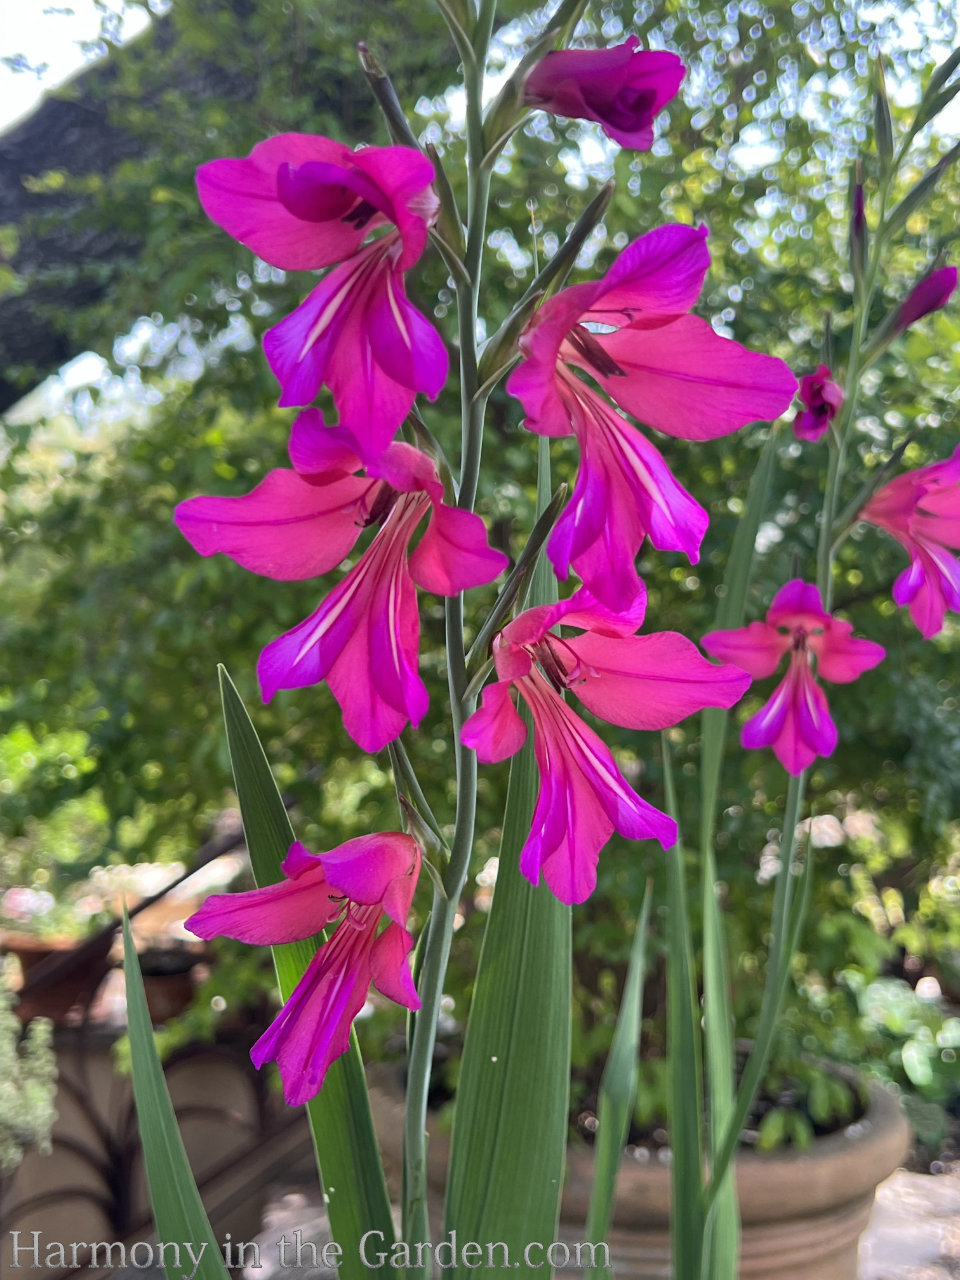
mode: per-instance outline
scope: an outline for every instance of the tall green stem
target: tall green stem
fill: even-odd
[[[411,1246],[429,1239],[426,1179],[426,1124],[427,1102],[440,1004],[457,909],[468,872],[475,828],[477,769],[475,753],[460,743],[461,726],[476,708],[476,696],[464,697],[467,687],[462,595],[446,601],[446,648],[457,783],[457,808],[450,860],[444,876],[445,896],[436,890],[426,936],[419,990],[421,1008],[414,1022],[409,1055],[404,1140],[403,1237]],[[482,0],[473,44],[474,59],[465,62],[468,199],[466,266],[469,283],[457,281],[462,423],[462,450],[458,505],[471,511],[475,501],[481,457],[485,397],[478,395],[477,319],[490,175],[481,165],[483,153],[482,95],[484,64],[496,7],[495,0]],[[429,1263],[408,1268],[408,1280],[429,1275]]]
[[[828,470],[821,517],[817,565],[817,583],[827,612],[831,611],[833,592],[833,559],[836,548],[834,540],[836,518],[843,479],[846,448],[856,419],[870,309],[876,286],[884,240],[885,221],[889,176],[880,189],[880,214],[876,232],[871,245],[863,287],[855,301],[854,331],[847,366],[844,391],[845,397],[835,430],[830,432]]]
[[[759,1022],[752,1050],[738,1088],[735,1104],[713,1163],[710,1182],[706,1191],[706,1207],[710,1206],[719,1189],[734,1152],[744,1123],[768,1062],[789,974],[791,952],[797,938],[796,916],[791,913],[794,879],[791,869],[796,829],[804,792],[805,773],[790,779],[784,816],[780,852],[781,865],[776,884],[768,964]]]

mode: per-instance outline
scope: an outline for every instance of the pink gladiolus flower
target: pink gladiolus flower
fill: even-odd
[[[943,267],[931,272],[917,283],[901,306],[897,314],[895,324],[895,332],[899,333],[926,315],[945,306],[956,288],[958,276],[957,267]]]
[[[626,590],[634,585],[631,564],[646,533],[659,548],[683,550],[694,561],[707,524],[705,513],[673,479],[659,453],[607,407],[578,374],[584,373],[622,408],[656,430],[685,439],[711,439],[756,419],[775,417],[789,405],[797,384],[781,360],[753,352],[717,334],[707,322],[687,313],[698,297],[709,262],[705,229],[670,224],[642,236],[621,253],[603,279],[567,288],[541,306],[519,339],[523,361],[511,374],[506,389],[523,403],[527,429],[549,436],[578,435],[583,460],[577,484],[579,501],[572,501],[548,548],[558,576],[565,577],[571,563],[594,596],[613,609],[623,607]],[[604,540],[617,546],[617,560],[608,559]]]
[[[365,459],[375,459],[391,440],[419,391],[435,398],[447,378],[447,352],[434,327],[406,298],[403,275],[420,257],[440,206],[431,185],[434,175],[431,163],[419,152],[403,147],[366,147],[355,152],[331,139],[301,134],[283,134],[259,143],[246,159],[220,159],[200,167],[197,178],[200,199],[209,217],[270,264],[286,269],[317,269],[338,263],[294,313],[268,331],[263,342],[267,358],[282,387],[280,406],[309,405],[324,384],[330,388],[342,425],[355,435]],[[370,232],[383,233],[365,243]]]
[[[911,564],[895,581],[892,597],[899,606],[909,605],[910,616],[925,638],[929,639],[942,629],[946,610],[960,612],[960,562],[949,552],[960,548],[960,452],[959,446],[950,458],[901,475],[879,490],[860,512],[859,518],[885,529],[897,539],[910,555]]]
[[[680,58],[668,52],[640,50],[638,37],[630,36],[622,45],[598,50],[566,50],[549,53],[532,68],[524,84],[524,103],[559,116],[596,121],[609,137],[624,147],[642,150],[649,149],[653,141],[653,121],[662,108],[676,96],[685,72]]]
[[[801,379],[799,393],[804,409],[796,415],[793,424],[794,433],[800,440],[817,441],[826,432],[842,404],[845,397],[842,389],[831,377],[831,372],[827,365],[821,363],[813,374],[806,375]]]
[[[831,755],[837,743],[837,730],[810,664],[815,656],[817,677],[835,683],[848,683],[883,660],[885,649],[870,641],[852,638],[852,625],[824,611],[818,587],[795,578],[778,591],[763,622],[756,621],[743,628],[709,633],[703,637],[702,646],[712,655],[740,667],[757,679],[773,675],[784,653],[790,654],[786,675],[764,707],[742,726],[741,743],[747,749],[770,746],[781,763],[792,775],[798,775],[818,757]]]
[[[281,1012],[250,1052],[256,1067],[276,1059],[288,1105],[300,1105],[319,1093],[330,1064],[348,1049],[352,1023],[365,1002],[371,984],[390,999],[413,1011],[421,1007],[406,960],[414,942],[405,926],[421,865],[420,849],[411,837],[397,832],[355,838],[324,854],[312,855],[298,841],[291,846],[283,865],[284,881],[247,892],[210,896],[185,926],[202,939],[224,936],[256,945],[275,945],[308,938],[335,923],[334,934],[320,947]],[[390,922],[378,933],[383,916]]]
[[[520,856],[521,872],[535,885],[543,878],[557,897],[568,904],[585,900],[595,887],[597,856],[615,830],[632,839],[656,839],[666,848],[676,842],[675,822],[638,796],[622,776],[609,749],[559,695],[569,689],[596,715],[611,723],[635,729],[659,729],[673,724],[705,706],[732,706],[749,685],[749,676],[734,667],[716,667],[704,659],[690,641],[675,633],[635,636],[645,605],[641,595],[628,613],[612,614],[582,589],[564,603],[526,610],[494,639],[493,649],[498,681],[485,687],[480,708],[463,726],[462,739],[485,763],[504,760],[522,748],[527,730],[511,699],[511,684],[529,707],[534,727],[534,747],[541,783],[531,830]],[[550,629],[560,622],[583,630],[579,636],[562,639]]]
[[[343,712],[345,729],[364,750],[375,752],[399,735],[408,720],[416,726],[426,712],[429,697],[418,672],[419,621],[415,585],[444,596],[491,581],[507,566],[507,557],[489,546],[480,517],[446,505],[434,462],[407,444],[395,443],[359,477],[355,443],[347,433],[326,427],[318,410],[307,410],[294,423],[290,450],[296,471],[273,471],[248,496],[236,498],[198,497],[181,504],[174,514],[181,531],[202,555],[224,552],[248,570],[277,579],[302,579],[332,570],[348,554],[365,526],[379,522],[379,530],[359,560],[311,616],[264,648],[257,669],[266,702],[280,689],[305,687],[325,679]],[[414,551],[409,544],[426,514],[430,520]]]

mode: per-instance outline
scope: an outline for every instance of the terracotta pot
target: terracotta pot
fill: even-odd
[[[742,1224],[740,1280],[856,1280],[858,1243],[869,1219],[877,1185],[898,1167],[910,1148],[910,1130],[895,1096],[878,1086],[870,1086],[868,1110],[861,1120],[839,1132],[816,1140],[807,1151],[786,1150],[772,1153],[741,1152],[735,1161]],[[671,1280],[669,1227],[670,1165],[654,1159],[643,1165],[625,1154],[621,1163],[610,1243],[614,1268],[635,1280]],[[566,1177],[561,1207],[561,1236],[582,1241],[592,1180],[593,1155],[589,1147],[568,1148]],[[395,1082],[379,1070],[370,1076],[370,1092],[375,1124],[388,1169],[399,1164],[402,1129],[402,1099]],[[432,1132],[428,1150],[428,1179],[432,1189],[442,1194],[449,1147],[449,1134]]]
[[[0,953],[13,954],[20,960],[23,980],[16,1012],[23,1023],[41,1015],[51,1018],[57,1026],[81,1018],[90,1004],[110,966],[108,955],[112,942],[112,933],[100,934],[80,942],[73,939],[39,939],[30,935],[4,931],[0,940]]]
[[[837,1133],[816,1139],[806,1151],[786,1150],[771,1153],[741,1152],[736,1159],[736,1176],[742,1223],[740,1280],[856,1280],[859,1239],[870,1219],[876,1187],[897,1168],[909,1150],[911,1134],[896,1097],[879,1086],[870,1086],[868,1110],[861,1120]],[[609,1240],[613,1257],[637,1280],[670,1280],[669,1218],[670,1166],[653,1161],[645,1166],[625,1156],[621,1164],[613,1226]],[[592,1175],[592,1152],[582,1149],[569,1151],[561,1218],[579,1223],[585,1222]]]

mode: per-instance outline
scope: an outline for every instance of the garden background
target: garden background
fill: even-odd
[[[430,7],[393,1],[342,8],[323,0],[175,0],[133,44],[112,48],[116,27],[104,11],[105,58],[0,138],[0,391],[6,412],[0,469],[0,923],[9,930],[81,936],[110,917],[137,863],[183,864],[230,823],[234,804],[215,670],[224,662],[249,707],[306,845],[323,848],[395,822],[395,791],[385,760],[356,757],[325,688],[281,694],[260,708],[252,669],[259,648],[311,608],[317,586],[248,577],[226,558],[198,559],[172,525],[172,507],[190,492],[245,493],[282,451],[289,424],[258,346],[263,331],[297,301],[300,285],[230,241],[201,215],[193,183],[198,163],[245,152],[264,135],[296,129],[381,144],[387,140],[354,52],[362,39],[387,67],[417,130],[443,153],[458,146],[462,104],[449,91],[447,34]],[[616,194],[578,265],[601,268],[630,240],[663,220],[709,223],[712,265],[698,312],[737,341],[782,357],[799,376],[817,367],[833,332],[831,363],[842,366],[851,300],[846,214],[851,167],[873,129],[876,51],[882,52],[894,122],[906,120],[931,69],[958,41],[951,4],[744,3],[604,5],[591,10],[597,44],[637,33],[644,45],[680,52],[690,72],[648,155],[616,151],[593,125],[533,117],[499,161],[487,245],[503,288],[484,320],[491,334],[534,275],[534,250],[549,259],[602,180],[616,177]],[[810,773],[817,881],[756,1142],[800,1144],[843,1117],[844,1103],[810,1057],[860,1063],[902,1088],[924,1166],[957,1158],[960,1026],[941,996],[960,1000],[960,728],[956,622],[925,642],[888,597],[903,554],[881,531],[863,526],[846,546],[835,606],[888,651],[880,677],[831,692],[841,746]],[[946,456],[960,438],[960,313],[955,303],[913,327],[867,376],[858,412],[855,464],[865,477],[899,444],[910,468]],[[589,1141],[598,1074],[610,1042],[634,922],[648,877],[664,903],[662,856],[615,839],[601,864],[599,893],[574,912],[574,1087],[571,1125]],[[739,1034],[749,1036],[756,1011],[782,796],[772,757],[734,752],[724,777],[726,819],[718,850]],[[711,531],[699,566],[668,552],[641,561],[658,627],[701,635],[713,624],[719,576],[753,471],[735,460],[763,448],[766,428],[677,452],[670,460],[680,481],[710,503]],[[761,532],[751,616],[760,616],[778,586],[815,555],[809,505],[821,486],[826,455],[780,425],[777,467]],[[483,769],[474,874],[456,935],[437,1102],[455,1088],[457,1053],[494,873],[507,772]],[[505,461],[486,475],[478,506],[495,544],[514,556],[535,504],[533,454],[519,430],[520,408],[498,389],[490,403],[488,449]],[[956,263],[960,176],[947,166],[932,197],[910,215],[881,285],[878,314],[897,305],[939,252]],[[166,1046],[213,1033],[245,993],[253,1003],[271,979],[258,957],[224,946],[201,996]],[[654,964],[646,995],[637,1133],[663,1129],[663,961]],[[407,746],[442,823],[454,783],[439,712]],[[662,807],[663,782],[636,734],[613,731],[619,764]],[[444,704],[441,607],[424,614],[421,668],[436,709]],[[395,1010],[375,1009],[357,1026],[366,1057],[396,1058],[401,1027]],[[959,115],[951,109],[919,137],[914,182],[956,142]],[[416,303],[442,327],[452,297],[436,257],[418,278]],[[524,4],[502,3],[495,50],[506,66],[533,23]],[[83,386],[74,375],[33,391],[60,363],[87,350],[102,357]],[[681,726],[669,734],[680,774],[696,769],[696,733]],[[456,427],[440,402],[423,415],[441,441]],[[573,478],[575,454],[561,441],[553,454],[556,479]],[[654,953],[664,952],[661,907],[650,923]],[[529,201],[529,175],[550,172]]]

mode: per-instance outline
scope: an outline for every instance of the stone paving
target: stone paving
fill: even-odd
[[[933,1176],[897,1170],[878,1190],[876,1203],[869,1227],[861,1242],[859,1280],[958,1280],[960,1276],[960,1171]]]
[[[869,1226],[861,1242],[859,1280],[960,1280],[960,1171],[933,1176],[898,1170],[878,1189],[876,1205]],[[295,1230],[302,1230],[303,1262],[313,1260],[307,1241],[317,1242],[318,1263],[326,1236],[323,1210],[315,1188],[302,1185],[275,1188],[265,1217],[262,1244],[262,1268],[244,1271],[244,1280],[336,1280],[336,1272],[322,1266],[278,1267],[276,1241],[283,1235],[293,1243]],[[292,1249],[287,1258],[293,1261]]]

